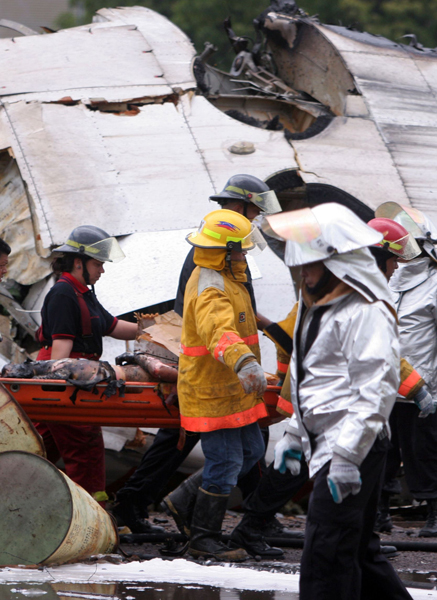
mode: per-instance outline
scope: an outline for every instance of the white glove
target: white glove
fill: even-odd
[[[331,463],[329,473],[327,477],[328,486],[335,503],[340,503],[350,494],[355,495],[360,492],[362,483],[359,470],[355,464],[339,455],[334,453]]]
[[[302,450],[300,438],[288,432],[286,432],[280,441],[276,445],[274,451],[275,460],[274,461],[274,469],[279,471],[281,474],[285,474],[287,468],[290,470],[291,474],[295,476],[299,474],[301,469],[301,465],[300,461],[302,456]]]
[[[262,368],[256,360],[244,364],[238,372],[237,375],[244,390],[247,394],[252,393],[256,393],[259,395],[263,395],[267,388],[267,381]]]
[[[421,411],[419,414],[419,418],[425,418],[431,414],[435,413],[437,406],[437,402],[434,401],[430,393],[423,387],[419,391],[414,398],[415,403]]]

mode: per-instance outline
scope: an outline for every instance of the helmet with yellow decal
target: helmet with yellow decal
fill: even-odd
[[[369,226],[383,234],[383,239],[375,245],[376,247],[389,252],[397,256],[402,259],[409,261],[421,254],[421,249],[412,235],[399,223],[389,218],[381,218],[373,219],[367,223]]]
[[[246,174],[238,174],[233,176],[228,180],[223,189],[219,194],[211,195],[210,199],[224,206],[227,202],[236,201],[253,204],[266,214],[273,214],[281,211],[281,207],[274,191],[270,189],[266,183],[260,179],[254,176]]]
[[[107,232],[95,226],[87,225],[77,227],[73,230],[65,244],[55,249],[55,252],[68,253],[73,253],[79,256],[87,256],[102,262],[120,262],[125,256],[115,237],[111,237]]]
[[[253,226],[247,218],[233,210],[221,209],[212,212],[205,216],[202,220],[197,231],[189,234],[186,239],[192,245],[196,247],[211,249],[223,249],[229,251],[234,249],[239,251],[244,250],[250,251],[255,248],[264,249],[266,243],[263,237],[257,228]]]

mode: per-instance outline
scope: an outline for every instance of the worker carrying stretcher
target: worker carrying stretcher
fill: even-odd
[[[125,257],[116,239],[98,227],[86,225],[74,229],[65,244],[55,250],[61,254],[52,262],[52,268],[58,279],[45,298],[42,310],[42,324],[38,333],[42,347],[38,355],[37,360],[80,358],[99,360],[102,352],[102,338],[106,335],[119,339],[136,339],[137,324],[119,320],[106,311],[98,301],[94,291],[94,285],[104,272],[103,262],[118,262]],[[43,438],[49,460],[55,463],[61,456],[64,460],[66,474],[90,493],[97,501],[104,503],[107,498],[105,490],[105,467],[103,438],[101,428],[95,425],[71,425],[51,423],[38,423],[36,427]]]

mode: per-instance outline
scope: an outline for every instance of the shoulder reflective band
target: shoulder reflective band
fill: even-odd
[[[418,372],[414,370],[401,384],[399,388],[398,393],[403,396],[406,397],[414,386],[418,383],[421,378]]]

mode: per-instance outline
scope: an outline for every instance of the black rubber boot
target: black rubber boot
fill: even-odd
[[[194,558],[205,557],[212,557],[219,561],[234,562],[242,562],[248,558],[247,553],[241,548],[231,549],[221,541],[221,528],[227,506],[229,495],[214,494],[199,488],[191,524],[191,534],[189,548],[189,552]]]
[[[393,525],[390,514],[389,502],[390,498],[390,494],[382,490],[378,508],[374,529],[375,532],[386,532],[390,533],[393,529]]]
[[[281,558],[285,555],[282,549],[268,545],[262,534],[251,526],[250,518],[245,516],[231,534],[231,547],[239,547],[243,548],[251,555],[256,557],[276,559]]]
[[[429,499],[427,501],[428,513],[427,520],[424,526],[419,533],[419,537],[437,537],[437,499]]]
[[[281,524],[279,520],[274,516],[268,517],[263,517],[247,514],[243,518],[242,523],[246,531],[250,530],[255,534],[260,534],[265,538],[276,538],[280,537],[288,539],[304,539],[305,536],[304,531],[290,529]]]
[[[160,506],[166,513],[173,518],[180,532],[190,537],[190,527],[198,490],[202,482],[203,468],[186,479],[172,492],[164,498]]]
[[[125,525],[130,529],[132,533],[161,534],[166,532],[164,528],[157,526],[151,525],[147,519],[142,518],[140,509],[133,499],[129,497],[124,497],[115,503],[112,509],[112,514],[116,517],[118,525]]]

